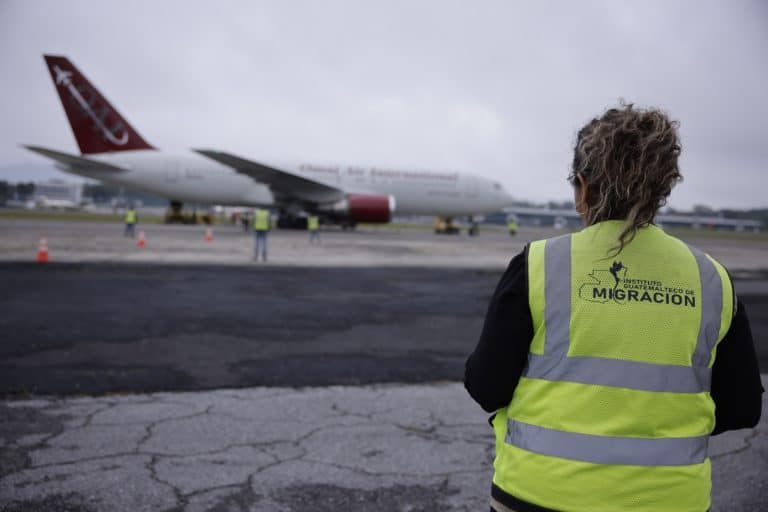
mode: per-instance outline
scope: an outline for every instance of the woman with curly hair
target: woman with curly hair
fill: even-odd
[[[490,509],[497,511],[707,511],[710,505],[711,469],[707,451],[709,437],[727,430],[751,427],[759,422],[762,390],[753,341],[743,305],[736,299],[727,270],[712,257],[655,227],[653,219],[681,177],[678,162],[681,149],[675,122],[659,109],[637,109],[632,104],[611,108],[578,131],[570,179],[577,209],[587,227],[578,232],[531,243],[511,261],[491,300],[481,338],[466,364],[465,385],[470,394],[492,417],[497,442]]]

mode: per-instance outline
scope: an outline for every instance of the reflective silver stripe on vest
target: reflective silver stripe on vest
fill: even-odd
[[[702,291],[700,300],[702,315],[696,348],[692,358],[692,365],[708,367],[712,352],[716,345],[719,334],[723,304],[723,292],[721,278],[714,264],[702,251],[692,246],[688,246],[695,257],[698,265]]]
[[[702,315],[696,348],[692,360],[692,367],[649,363],[596,357],[567,357],[570,345],[571,289],[571,235],[565,235],[545,241],[545,310],[544,314],[545,328],[544,355],[529,354],[529,361],[523,373],[524,377],[555,381],[564,381],[650,391],[688,393],[709,392],[711,381],[711,371],[708,367],[711,352],[716,343],[720,327],[720,316],[722,309],[722,283],[714,264],[698,249],[690,247],[698,264],[702,290],[701,304]]]
[[[698,393],[709,389],[711,380],[711,369],[707,367],[693,367],[655,364],[615,359],[581,356],[564,358],[529,354],[526,377],[554,381],[565,381],[585,384],[610,386],[649,391],[684,393]]]
[[[722,282],[715,266],[703,253],[691,247],[698,265],[702,290],[700,299],[702,314],[696,347],[692,359],[692,366],[667,365],[596,357],[569,357],[570,339],[569,327],[571,314],[571,241],[570,235],[549,240],[544,244],[545,304],[544,318],[546,331],[544,355],[530,354],[524,376],[558,382],[562,381],[658,392],[697,393],[710,390],[711,373],[708,363],[719,333],[722,308]],[[506,442],[525,450],[545,455],[599,464],[617,464],[647,466],[672,466],[698,464],[706,459],[709,436],[682,438],[649,438],[604,436],[576,433],[545,428],[509,419]]]
[[[544,319],[546,328],[544,350],[545,354],[566,356],[569,348],[569,335],[571,296],[571,235],[565,235],[545,241],[545,312]]]
[[[682,466],[702,463],[706,459],[709,436],[678,438],[651,438],[598,436],[550,429],[508,419],[506,442],[528,451],[540,454],[598,464],[615,464],[645,466]]]

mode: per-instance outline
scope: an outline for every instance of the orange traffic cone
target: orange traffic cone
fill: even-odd
[[[146,247],[146,241],[145,232],[142,230],[140,230],[138,235],[137,246],[138,248],[143,249]]]
[[[47,243],[47,239],[45,235],[42,235],[39,241],[37,255],[37,259],[36,257],[38,263],[45,263],[49,262],[49,255]]]
[[[212,228],[208,227],[206,229],[205,237],[205,241],[208,242],[212,242],[214,238]]]

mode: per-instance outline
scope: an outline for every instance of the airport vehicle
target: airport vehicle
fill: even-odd
[[[454,225],[453,219],[445,219],[437,217],[434,223],[434,234],[440,234],[455,235],[460,233],[460,229],[455,223]]]
[[[208,149],[197,149],[185,154],[168,154],[150,145],[65,56],[44,55],[45,60],[80,150],[79,155],[35,145],[24,146],[29,150],[54,160],[59,168],[64,171],[169,198],[173,210],[180,210],[183,202],[238,206],[278,208],[283,225],[302,218],[308,213],[320,214],[328,220],[351,226],[358,222],[389,222],[395,213],[406,215],[432,215],[448,218],[473,215],[496,211],[511,204],[511,198],[499,183],[473,174],[454,172],[438,172],[415,169],[397,170],[383,167],[280,163],[249,159],[232,153]]]

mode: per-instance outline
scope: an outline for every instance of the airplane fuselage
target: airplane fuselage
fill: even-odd
[[[269,165],[344,190],[349,193],[387,195],[395,197],[397,215],[434,215],[453,217],[491,212],[510,205],[510,198],[500,185],[489,180],[469,173],[428,171],[356,166],[304,164],[290,164],[274,162]],[[280,206],[269,187],[226,166],[193,152],[186,154],[171,154],[155,150],[135,150],[92,155],[88,158],[117,166],[126,170],[86,170],[66,165],[59,165],[65,171],[165,197],[175,201],[236,206],[269,207]]]
[[[336,222],[388,222],[394,215],[433,215],[451,217],[480,214],[499,210],[511,204],[511,198],[499,184],[472,174],[372,167],[265,162],[260,158],[252,160],[218,150],[200,149],[176,155],[160,151],[148,143],[65,56],[44,55],[45,61],[80,150],[80,155],[35,145],[25,147],[55,161],[62,170],[164,197],[174,202],[201,203],[217,205],[279,208],[289,219],[304,212],[321,214]]]

